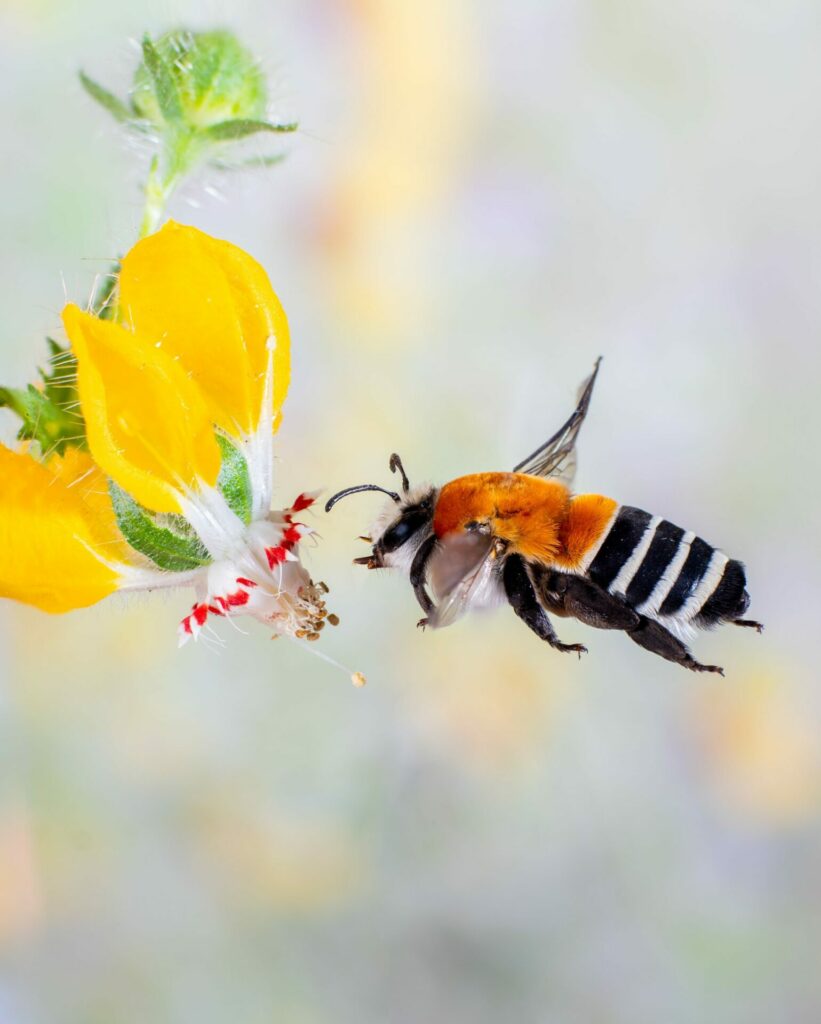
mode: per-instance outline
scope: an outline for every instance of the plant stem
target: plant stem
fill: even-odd
[[[140,240],[157,230],[163,217],[167,203],[176,188],[197,162],[198,148],[194,136],[190,133],[175,133],[166,143],[166,159],[161,161],[159,156],[155,156],[151,164],[144,191],[146,199],[139,235]],[[159,169],[162,161],[164,170]]]
[[[146,199],[139,232],[140,240],[156,231],[163,216],[167,202],[179,182],[179,176],[171,168],[165,176],[161,174],[157,157],[152,162],[145,188],[145,195]]]

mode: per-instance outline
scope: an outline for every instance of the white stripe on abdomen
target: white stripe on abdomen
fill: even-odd
[[[662,517],[655,516],[650,521],[639,542],[608,588],[610,593],[624,594],[646,555],[652,542],[657,528],[662,521]]]
[[[715,549],[703,577],[693,593],[674,617],[682,619],[688,622],[696,616],[717,586],[721,579],[729,559],[723,552]]]
[[[656,618],[659,609],[675,583],[685,563],[689,553],[691,544],[696,536],[694,532],[689,531],[684,534],[674,557],[665,570],[649,597],[636,610],[641,614]]]

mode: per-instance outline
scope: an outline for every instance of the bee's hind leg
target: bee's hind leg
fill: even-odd
[[[724,676],[724,669],[718,666],[701,664],[694,659],[685,644],[659,623],[641,615],[639,624],[633,628],[626,631],[628,636],[641,647],[670,661],[695,672],[712,672]]]
[[[757,633],[762,633],[764,629],[764,625],[756,620],[740,619],[735,619],[730,621],[731,623],[738,626],[756,629]]]
[[[503,583],[508,600],[516,613],[534,633],[555,649],[563,652],[586,653],[588,649],[580,644],[564,644],[558,638],[548,617],[540,604],[523,560],[517,555],[511,555],[505,560],[503,572]]]
[[[621,598],[610,593],[588,579],[573,574],[555,571],[532,563],[530,567],[538,594],[545,607],[561,615],[572,616],[587,625],[600,629],[630,630],[640,624],[641,616]]]
[[[572,574],[559,572],[531,564],[531,568],[541,600],[545,605],[560,614],[570,615],[595,628],[623,630],[638,646],[693,671],[724,673],[719,666],[703,665],[694,659],[685,644],[659,623],[635,611],[620,596],[611,594],[588,579]]]

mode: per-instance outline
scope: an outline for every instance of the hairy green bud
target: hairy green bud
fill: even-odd
[[[267,102],[266,82],[257,61],[229,31],[196,32],[177,30],[165,34],[153,42],[147,38],[143,42],[143,61],[136,71],[131,98],[136,115],[159,127],[182,122],[190,128],[203,129],[231,120],[264,120]]]
[[[286,133],[296,131],[297,123],[274,123],[266,120],[267,90],[265,78],[255,57],[229,32],[221,29],[199,33],[180,28],[153,39],[146,35],[142,41],[142,60],[136,70],[130,96],[125,102],[81,71],[80,82],[91,97],[127,129],[152,139],[155,150],[144,189],[147,201],[140,236],[156,230],[170,195],[183,179],[203,163],[222,169],[269,165],[281,161],[282,154],[254,155],[250,161],[224,157],[225,151],[260,133]]]

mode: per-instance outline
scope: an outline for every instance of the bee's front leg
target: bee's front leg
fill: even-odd
[[[510,555],[505,561],[503,572],[503,582],[507,597],[516,614],[525,622],[528,627],[555,649],[565,652],[586,653],[588,649],[580,644],[564,644],[558,638],[547,615],[538,600],[524,562],[519,555]]]
[[[429,624],[429,617],[435,606],[426,589],[425,584],[427,568],[427,564],[435,549],[437,541],[435,534],[431,534],[421,545],[415,555],[411,565],[409,577],[416,597],[425,615],[416,625],[423,629]]]

